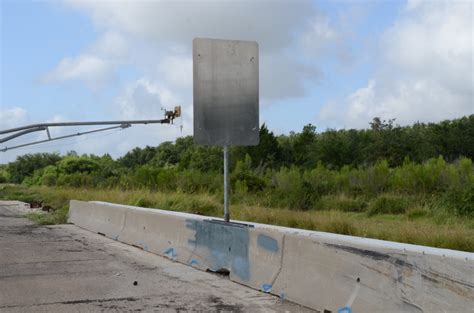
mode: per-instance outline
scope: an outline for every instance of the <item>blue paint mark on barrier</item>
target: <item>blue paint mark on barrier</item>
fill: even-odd
[[[187,228],[194,230],[194,238],[187,241],[196,247],[196,253],[203,257],[203,262],[210,268],[218,270],[223,269],[227,269],[241,279],[245,281],[249,280],[250,276],[250,269],[248,252],[249,240],[249,236],[248,227],[240,225],[229,224],[210,220],[197,220],[189,219],[185,222]]]
[[[145,244],[143,248],[145,252],[146,250],[148,253],[148,246],[146,245]]]
[[[112,238],[117,241],[118,241],[118,239],[119,235],[117,235]]]
[[[192,259],[190,263],[191,266],[196,265],[196,267],[199,263],[196,259]]]
[[[177,254],[174,248],[169,248],[163,253],[168,257],[174,259],[176,259],[177,255]]]
[[[285,295],[286,297],[285,293],[281,292],[280,294],[280,298],[283,302],[285,299]]]
[[[263,234],[259,234],[257,240],[258,245],[266,250],[270,251],[271,252],[278,252],[279,248],[277,240],[269,236]]]
[[[270,292],[272,288],[272,284],[263,284],[262,286],[262,290],[265,292]]]
[[[352,309],[351,311],[350,307],[346,306],[344,307],[343,307],[339,309],[338,309],[337,313],[352,313]]]

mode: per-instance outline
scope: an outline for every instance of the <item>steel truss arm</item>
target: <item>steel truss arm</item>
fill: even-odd
[[[120,128],[124,129],[130,127],[134,124],[173,124],[174,119],[181,116],[181,110],[180,106],[176,106],[173,111],[165,111],[165,118],[158,120],[139,120],[117,121],[104,121],[82,122],[65,122],[45,123],[33,124],[4,130],[0,130],[0,135],[5,134],[14,133],[14,134],[0,138],[0,143],[4,143],[13,139],[33,132],[46,130],[49,139],[8,147],[0,148],[0,151],[4,152],[13,149],[47,142],[66,138],[88,134],[103,131]],[[94,125],[118,125],[115,126],[97,129],[89,131],[75,133],[69,135],[52,138],[49,132],[49,127],[76,126],[92,126]]]
[[[57,140],[62,139],[78,136],[88,134],[104,131],[121,128],[124,129],[132,126],[129,124],[124,124],[122,125],[97,129],[89,131],[81,132],[76,133],[68,135],[56,137],[34,142],[18,145],[10,147],[5,147],[1,149],[0,150],[2,152],[6,152],[6,151],[14,149],[38,144]]]

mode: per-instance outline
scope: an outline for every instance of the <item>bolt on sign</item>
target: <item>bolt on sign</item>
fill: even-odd
[[[238,145],[243,146],[251,146],[259,144],[259,69],[258,44],[254,41],[224,40],[217,39],[195,38],[193,42],[193,85],[194,119],[194,142],[198,144],[220,146]]]

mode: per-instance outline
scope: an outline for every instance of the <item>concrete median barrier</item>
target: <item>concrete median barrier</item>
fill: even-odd
[[[274,290],[290,300],[321,311],[346,312],[469,312],[474,302],[474,254],[450,250],[440,249],[332,234],[302,231],[294,233],[286,233],[282,269],[274,285]]]
[[[185,263],[191,257],[192,247],[188,242],[189,238],[192,234],[186,227],[185,217],[173,212],[168,212],[160,210],[155,210],[131,207],[126,207],[124,228],[119,237],[119,240],[131,245],[137,246],[147,251],[158,254],[179,262]]]
[[[250,275],[247,281],[234,280],[269,293],[275,293],[273,287],[274,283],[280,272],[282,263],[284,241],[284,233],[274,230],[264,228],[257,224],[253,224],[253,226],[250,230],[250,238],[248,251],[250,267]]]
[[[87,202],[71,200],[69,210],[68,222],[91,231],[102,234],[110,238],[117,239],[123,228],[125,220],[125,209],[120,207],[103,205],[99,203]]]
[[[281,245],[282,235],[277,232],[256,228],[254,224],[238,223],[226,223],[218,219],[197,220],[187,219],[187,228],[194,230],[190,242],[194,245],[191,263],[199,268],[214,271],[228,271],[231,280],[267,292],[271,292],[271,287],[281,267],[281,258],[282,252]]]
[[[277,231],[253,226],[257,224],[233,223],[225,223],[221,220],[190,214],[154,209],[148,209],[124,205],[113,204],[102,202],[93,202],[71,201],[69,221],[79,226],[105,235],[116,240],[139,247],[145,250],[194,267],[200,270],[218,272],[229,272],[230,279],[253,288],[267,292],[271,292],[273,284],[281,268],[283,234]]]
[[[199,269],[220,272],[229,272],[230,279],[253,288],[258,289],[324,312],[433,312],[470,311],[474,302],[474,254],[465,252],[434,248],[318,232],[307,231],[261,224],[241,222],[226,223],[219,219],[184,213],[99,202],[71,201],[69,221],[79,226]]]

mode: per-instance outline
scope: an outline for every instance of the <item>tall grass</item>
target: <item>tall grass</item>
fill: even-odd
[[[432,207],[435,201],[453,214],[474,218],[474,167],[470,158],[463,158],[448,164],[442,157],[431,159],[421,164],[417,164],[407,159],[398,167],[390,168],[388,162],[383,160],[369,167],[354,168],[347,166],[337,170],[328,168],[320,164],[311,169],[304,169],[297,167],[274,169],[252,169],[250,157],[236,163],[235,169],[231,174],[231,191],[237,196],[237,203],[244,202],[249,204],[298,210],[314,210],[337,209],[345,211],[367,211],[371,214],[390,213],[402,213],[421,205]],[[134,190],[149,190],[163,192],[179,192],[189,194],[212,194],[218,197],[222,196],[222,174],[174,167],[157,168],[150,165],[144,165],[132,171],[119,172],[105,179],[102,172],[67,172],[59,167],[49,166],[36,172],[33,176],[26,179],[24,183],[30,186],[42,186]]]
[[[368,202],[368,210],[365,209],[366,203],[364,199],[341,194],[334,196],[326,196],[319,199],[323,209],[319,210],[297,211],[286,208],[272,208],[262,205],[265,199],[241,199],[236,195],[232,198],[231,215],[233,219],[247,221],[350,235],[409,243],[474,252],[474,219],[460,217],[430,203],[430,199],[417,199],[417,205],[401,209],[398,205],[400,199],[392,194],[385,193]],[[0,190],[0,199],[37,200],[44,200],[46,204],[56,209],[52,215],[31,216],[40,223],[47,224],[64,223],[66,221],[69,199],[85,200],[93,200],[192,213],[218,217],[222,216],[222,200],[220,195],[202,192],[191,194],[180,192],[161,192],[144,189],[131,190],[111,189],[65,188],[3,186]],[[374,209],[377,214],[367,213]]]

